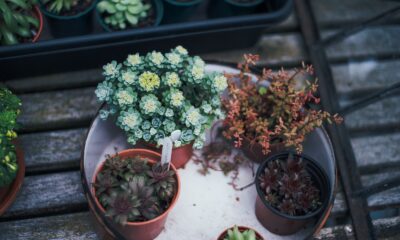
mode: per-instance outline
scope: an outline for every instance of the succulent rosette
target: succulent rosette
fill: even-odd
[[[112,62],[107,64],[103,67],[104,81],[99,84],[95,92],[99,100],[107,103],[107,107],[100,112],[100,118],[105,119],[112,115],[116,115],[116,124],[126,132],[128,140],[132,145],[141,140],[158,145],[161,139],[179,129],[182,133],[180,139],[174,142],[175,148],[193,142],[195,148],[201,148],[205,140],[205,130],[209,128],[214,121],[224,117],[221,107],[220,95],[227,87],[227,80],[222,73],[206,73],[205,68],[205,62],[198,56],[191,57],[185,48],[179,46],[164,54],[154,51],[142,56],[138,54],[129,55],[123,63]]]

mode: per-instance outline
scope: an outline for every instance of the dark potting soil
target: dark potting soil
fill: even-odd
[[[142,28],[152,26],[155,24],[156,18],[155,5],[154,7],[153,1],[149,0],[144,0],[143,3],[146,4],[150,4],[151,6],[151,7],[148,12],[148,14],[146,18],[140,20],[138,24],[135,26],[127,26],[127,28],[125,29],[120,29],[111,25],[104,23],[105,24],[113,31],[119,31],[131,29]],[[107,13],[104,13],[100,15],[103,20],[109,15]]]
[[[45,7],[47,11],[60,16],[74,16],[84,11],[91,6],[94,0],[77,0],[77,2],[76,4],[72,6],[70,10],[61,10],[61,12],[60,13],[56,13],[49,10],[50,4],[52,4],[52,1],[45,4]]]

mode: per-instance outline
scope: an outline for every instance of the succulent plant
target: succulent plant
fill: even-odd
[[[74,6],[77,6],[80,2],[89,1],[87,0],[41,0],[43,4],[48,4],[47,9],[49,11],[58,14],[63,11],[67,11],[71,10]]]
[[[96,180],[93,184],[95,190],[96,196],[106,211],[106,215],[110,217],[117,223],[123,225],[129,222],[134,222],[150,220],[158,216],[168,208],[177,190],[177,183],[174,170],[168,170],[168,166],[162,166],[161,163],[150,164],[147,160],[140,157],[121,159],[119,155],[112,156],[108,155],[103,167],[97,175]]]
[[[286,214],[293,216],[300,216],[314,211],[321,205],[320,198],[320,192],[313,181],[305,166],[304,159],[300,156],[289,152],[287,159],[280,158],[270,161],[265,168],[262,173],[258,178],[259,185],[265,195],[265,200],[273,207]]]
[[[148,16],[151,5],[146,3],[141,0],[103,0],[98,3],[97,8],[100,13],[105,14],[104,21],[106,24],[111,26],[117,29],[124,29],[128,27],[134,27],[138,25],[140,21]]]
[[[0,41],[1,45],[10,45],[15,44],[26,41],[28,39],[32,39],[36,34],[36,32],[39,27],[39,20],[33,15],[34,5],[36,4],[36,0],[0,0]]]
[[[254,230],[250,229],[248,229],[242,232],[239,230],[238,226],[234,226],[232,229],[228,229],[228,230],[225,237],[224,236],[223,240],[260,240],[262,239],[258,239]]]
[[[0,187],[10,184],[15,177],[18,169],[15,148],[14,144],[11,141],[17,137],[15,130],[17,127],[16,117],[20,114],[21,103],[18,97],[14,95],[8,90],[4,88],[0,87]]]

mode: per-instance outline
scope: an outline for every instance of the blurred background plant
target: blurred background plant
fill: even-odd
[[[0,41],[1,45],[8,45],[17,44],[26,41],[30,41],[37,33],[38,28],[40,23],[34,14],[34,5],[38,2],[35,0],[0,0]]]

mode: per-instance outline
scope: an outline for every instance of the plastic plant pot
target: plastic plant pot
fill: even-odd
[[[182,22],[186,20],[195,13],[195,12],[197,8],[203,1],[204,0],[188,0],[184,1],[174,0],[164,0],[164,14],[163,23],[165,24]]]
[[[97,0],[93,0],[90,6],[83,11],[75,15],[69,16],[61,16],[47,10],[44,4],[40,2],[42,12],[47,18],[51,33],[54,37],[59,38],[71,36],[76,36],[88,34],[93,31],[92,12],[97,3]]]
[[[0,215],[1,215],[11,206],[15,199],[23,183],[25,172],[25,163],[23,153],[18,144],[18,143],[15,142],[16,148],[16,152],[18,167],[18,169],[16,177],[12,183],[6,186],[0,188]]]
[[[246,231],[247,230],[252,230],[254,231],[256,235],[256,239],[259,240],[264,240],[264,239],[258,232],[251,228],[242,226],[238,226],[239,231],[242,232]],[[221,233],[217,239],[218,240],[224,240],[224,238],[226,235],[229,229],[230,229],[234,228],[232,227],[225,230],[225,231]]]
[[[151,26],[156,26],[160,25],[164,15],[164,6],[161,0],[152,0],[152,7],[155,11],[155,21],[153,25]],[[102,17],[100,12],[96,9],[95,8],[95,13],[97,21],[100,24],[104,31],[108,32],[112,32],[117,30],[113,30],[109,25],[105,23],[103,18]],[[137,29],[140,27],[130,27],[132,28],[127,27],[126,29],[120,31]]]
[[[189,144],[188,144],[178,147],[174,147],[172,151],[172,154],[171,159],[172,163],[177,169],[184,168],[184,167],[191,158],[193,154],[193,142]],[[135,146],[138,147],[142,147],[147,148],[161,154],[162,150],[162,148],[157,148],[157,146],[153,144],[142,141]]]
[[[180,179],[177,171],[174,165],[172,163],[171,167],[174,172],[177,182],[177,190],[175,195],[167,209],[159,216],[153,219],[141,222],[127,222],[124,226],[114,223],[111,219],[107,219],[111,227],[126,239],[133,240],[152,240],[158,236],[164,228],[168,215],[175,205],[178,199],[180,192]],[[149,164],[153,164],[160,160],[161,156],[156,152],[144,149],[129,149],[119,152],[118,155],[123,159],[139,156],[147,160]],[[97,209],[100,209],[100,214],[105,215],[105,210],[95,196],[95,189],[92,185],[91,189],[91,193],[94,197],[94,202],[89,203],[90,210],[93,212],[96,219],[96,229],[100,229],[101,235],[106,233],[109,234],[108,229],[103,226],[103,222],[96,212],[93,205],[95,205]],[[97,175],[102,169],[104,162],[97,168],[95,175],[94,173],[92,182],[95,182]]]
[[[236,0],[213,0],[212,2],[211,0],[208,9],[208,13],[211,18],[227,17],[245,15],[255,13],[257,9],[264,1],[265,0],[255,0],[248,2],[240,2]]]
[[[272,151],[266,155],[263,154],[261,145],[257,144],[250,144],[250,142],[247,138],[243,140],[243,144],[241,147],[242,152],[244,153],[246,157],[255,162],[260,163],[269,157],[278,153],[279,152],[283,151],[285,148],[284,143],[279,142],[270,145],[270,150]]]
[[[265,199],[263,190],[261,189],[259,181],[256,180],[257,200],[256,198],[255,210],[256,216],[259,222],[267,229],[271,232],[280,235],[289,235],[297,232],[302,229],[306,225],[317,220],[317,219],[327,207],[329,203],[330,184],[327,175],[322,167],[312,158],[303,154],[293,154],[298,157],[302,157],[306,165],[306,171],[310,174],[311,178],[320,192],[321,205],[314,211],[305,215],[295,216],[288,215],[271,206]],[[260,176],[269,162],[278,159],[287,159],[289,152],[283,152],[270,157],[262,163],[260,165],[257,171],[256,179]]]
[[[35,36],[33,37],[32,42],[37,42],[41,35],[43,28],[43,16],[39,8],[40,7],[35,6],[34,9],[34,13],[37,18],[39,21],[39,27],[37,32]]]

